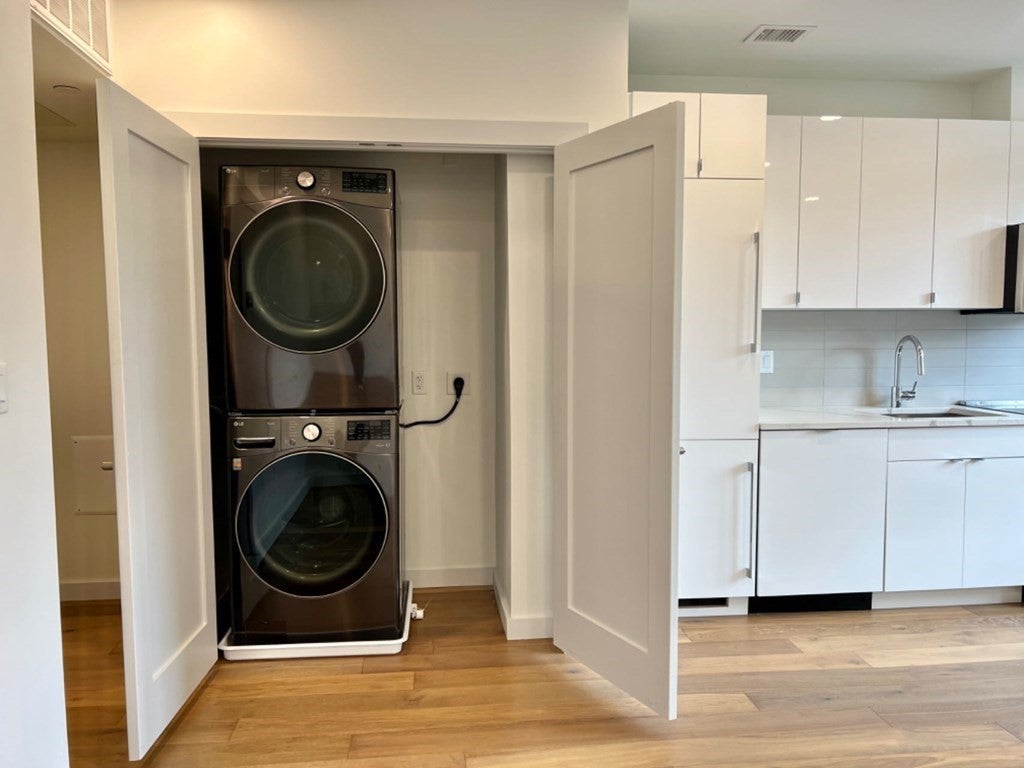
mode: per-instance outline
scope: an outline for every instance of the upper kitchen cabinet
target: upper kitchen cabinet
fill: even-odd
[[[759,415],[759,277],[760,269],[759,238],[764,206],[764,182],[755,180],[691,179],[684,181],[683,246],[681,312],[681,366],[680,436],[688,440],[737,440],[758,438]]]
[[[1008,209],[1007,224],[1013,224],[1024,223],[1024,122],[1016,121],[1011,124],[1010,170],[1009,177]]]
[[[686,178],[763,179],[765,174],[765,134],[767,99],[766,95],[676,93],[670,92],[633,92],[631,96],[631,114],[635,116],[674,101],[683,102],[686,106],[684,148],[684,174]]]
[[[797,288],[799,217],[801,118],[796,116],[772,116],[766,118],[765,204],[762,249],[763,257],[762,302],[765,309],[791,309],[797,306]]]
[[[931,296],[933,235],[934,231],[936,151],[938,124],[937,120],[865,118],[863,122],[863,151],[861,177],[857,308],[916,308],[931,306]]]
[[[961,308],[996,308],[1002,306],[1005,238],[1008,198],[1008,173],[1010,157],[1010,123],[1000,121],[940,120],[938,131],[938,159],[936,179],[933,287],[936,307]]]
[[[857,299],[858,245],[862,135],[863,121],[861,117],[803,117],[802,126],[800,192],[798,304],[807,308],[855,308]]]

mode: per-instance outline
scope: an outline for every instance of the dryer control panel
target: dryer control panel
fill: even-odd
[[[382,454],[396,454],[397,417],[391,413],[371,416],[325,415],[311,413],[307,415],[267,416],[237,414],[229,418],[231,456],[236,458],[248,455],[316,449],[327,451]]]

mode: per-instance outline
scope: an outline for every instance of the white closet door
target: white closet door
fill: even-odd
[[[217,659],[213,560],[211,496],[198,143],[194,138],[106,79],[96,83],[114,424],[115,464],[129,759],[141,760],[205,676]]]
[[[862,117],[845,117],[835,120],[805,117],[802,124],[798,287],[801,308],[854,308],[856,304],[861,155]]]
[[[698,178],[698,161],[700,157],[701,121],[701,93],[651,92],[631,92],[631,116],[636,116],[676,101],[682,102],[685,106],[684,151],[684,174],[686,178]]]
[[[930,306],[934,223],[936,156],[938,120],[865,118],[863,126],[863,154],[861,183],[858,291],[858,308],[918,308]]]
[[[767,117],[766,145],[764,232],[762,240],[763,268],[762,288],[763,294],[762,302],[765,309],[791,309],[796,307],[800,195],[801,118],[797,116],[772,116]]]
[[[660,714],[674,719],[677,702],[678,375],[682,222],[683,107],[671,104],[556,147],[554,189],[553,349],[554,397],[553,476],[554,480],[553,603],[555,644]]]
[[[961,120],[939,120],[935,216],[934,277],[935,306],[955,308],[996,308],[1002,305],[1010,159],[1010,123],[1001,121]]]

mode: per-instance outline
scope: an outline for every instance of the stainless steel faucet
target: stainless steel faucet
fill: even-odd
[[[905,342],[910,342],[916,347],[918,375],[923,376],[925,372],[924,365],[924,351],[920,340],[911,333],[901,338],[896,346],[894,360],[894,383],[890,395],[890,408],[900,408],[903,400],[916,398],[917,381],[911,390],[902,390],[900,381],[902,348]]]

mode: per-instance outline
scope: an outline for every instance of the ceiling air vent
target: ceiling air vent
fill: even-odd
[[[777,25],[760,25],[742,41],[748,43],[763,42],[768,43],[794,43],[808,32],[816,28],[812,26]]]

